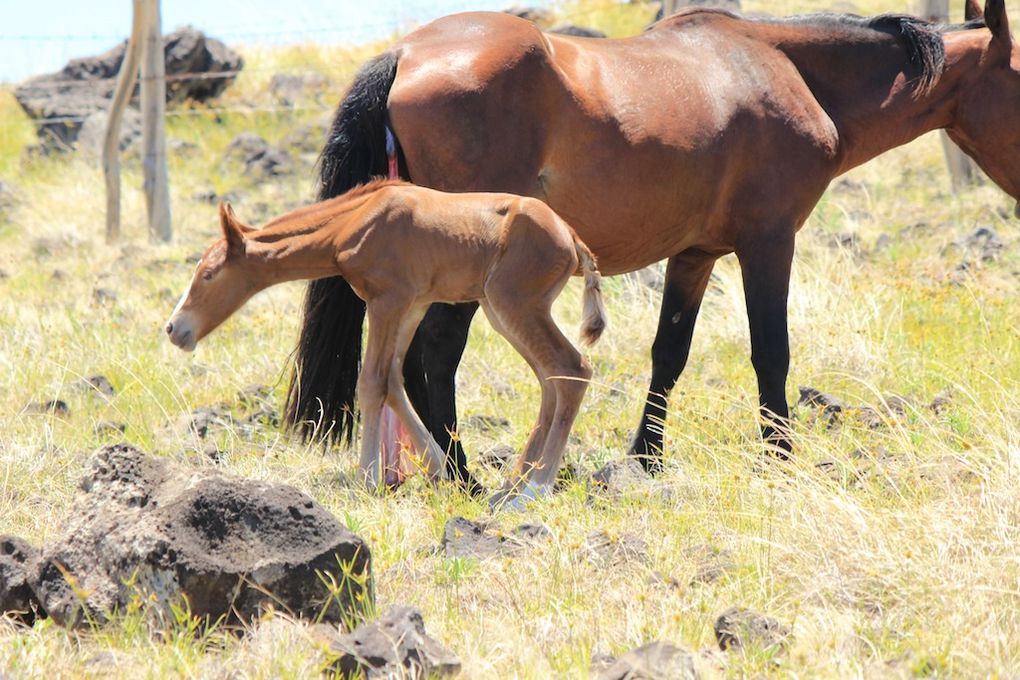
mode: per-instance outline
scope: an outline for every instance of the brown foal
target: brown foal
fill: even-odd
[[[546,494],[555,480],[567,439],[593,369],[559,329],[551,317],[551,305],[572,275],[584,275],[582,343],[595,343],[605,326],[606,317],[594,258],[569,225],[538,199],[493,193],[449,194],[393,180],[377,180],[332,199],[290,212],[255,230],[240,223],[227,203],[219,206],[223,238],[205,250],[189,288],[172,314],[165,330],[174,344],[188,351],[260,290],[284,281],[342,276],[366,303],[369,323],[367,348],[357,387],[362,412],[361,475],[371,487],[380,487],[389,461],[380,464],[380,414],[384,404],[392,408],[408,430],[432,480],[443,477],[446,456],[410,405],[403,383],[403,358],[420,321],[431,303],[480,301],[491,323],[527,361],[542,385],[539,420],[521,454],[513,483],[525,482],[522,498]]]

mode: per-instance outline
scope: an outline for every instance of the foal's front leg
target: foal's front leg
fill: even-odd
[[[382,469],[380,442],[380,423],[382,407],[387,398],[389,376],[395,351],[397,335],[403,311],[400,306],[382,301],[372,301],[367,305],[368,335],[365,355],[358,383],[358,397],[362,414],[362,437],[359,470],[359,477],[371,490],[382,489],[384,473]]]
[[[405,312],[399,322],[395,340],[395,350],[392,356],[387,385],[387,403],[402,421],[419,452],[423,454],[427,473],[432,481],[443,480],[446,467],[446,456],[411,404],[404,386],[403,363],[415,332],[428,307],[428,303],[419,303]]]

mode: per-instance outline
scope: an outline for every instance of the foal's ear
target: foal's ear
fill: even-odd
[[[970,21],[981,18],[985,15],[983,9],[978,0],[965,0],[965,21]]]
[[[234,255],[243,254],[245,250],[245,232],[252,230],[239,222],[231,206],[228,202],[224,201],[220,203],[219,210],[222,231],[228,246],[228,255]]]

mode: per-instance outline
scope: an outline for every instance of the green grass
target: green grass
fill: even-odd
[[[239,215],[277,211],[311,197],[314,179],[307,165],[292,176],[259,183],[220,159],[235,134],[250,130],[279,142],[302,124],[321,125],[358,63],[377,50],[304,47],[245,51],[249,68],[215,106],[231,112],[181,111],[170,119],[168,137],[199,145],[171,159],[175,244],[148,245],[137,158],[125,159],[123,244],[104,245],[102,178],[97,167],[80,158],[25,159],[31,129],[6,90],[0,94],[0,179],[16,184],[23,201],[0,221],[0,396],[0,528],[39,544],[58,535],[86,457],[112,437],[93,431],[98,421],[123,421],[128,442],[191,465],[297,485],[369,541],[374,552],[379,605],[410,603],[422,608],[427,628],[464,660],[464,678],[585,678],[593,652],[619,653],[659,638],[694,650],[703,677],[1012,677],[1020,667],[1020,564],[1017,559],[1020,468],[1020,311],[1017,307],[1020,230],[1001,215],[1012,203],[991,185],[950,194],[937,139],[931,135],[856,170],[826,194],[800,236],[789,304],[793,362],[788,393],[805,384],[876,409],[894,392],[915,405],[875,430],[853,417],[830,429],[807,409],[796,409],[797,457],[787,468],[756,472],[755,389],[738,268],[732,257],[719,261],[667,426],[667,496],[587,503],[583,481],[517,515],[495,517],[505,529],[525,520],[546,522],[554,538],[526,556],[493,560],[449,559],[430,553],[450,516],[487,517],[487,507],[445,486],[432,490],[417,480],[385,499],[350,490],[340,478],[356,466],[352,453],[306,448],[272,428],[226,429],[211,436],[224,458],[217,464],[174,422],[194,408],[226,400],[251,383],[269,383],[279,404],[300,318],[302,286],[284,285],[257,297],[191,356],[172,348],[159,330],[193,271],[186,259],[216,236],[215,206],[192,199],[198,190],[240,190]],[[219,631],[197,636],[185,617],[165,635],[153,635],[133,609],[103,629],[71,634],[45,621],[26,631],[0,625],[0,670],[13,677],[307,677],[319,671],[323,656],[304,626],[280,615],[240,637]],[[646,386],[658,295],[623,278],[605,282],[611,327],[589,355],[597,371],[568,450],[567,460],[589,471],[623,453],[635,426]],[[495,442],[521,446],[536,416],[538,388],[523,362],[483,320],[474,325],[457,383],[461,415],[498,414],[511,420],[508,430],[462,432],[471,458]],[[715,617],[733,604],[759,609],[793,627],[794,641],[786,654],[717,652],[712,629]],[[597,529],[635,533],[648,544],[648,564],[596,565],[580,550],[586,536]],[[651,13],[649,7],[594,2],[562,4],[555,19],[585,10],[590,22],[614,35],[633,33]],[[281,111],[265,90],[274,70],[320,71],[327,82],[291,112]],[[949,246],[979,226],[992,226],[1006,244],[1000,259],[957,273],[963,254]],[[706,545],[728,552],[732,566],[715,582],[688,585],[699,566],[691,551]],[[575,281],[556,305],[557,316],[573,337],[580,314],[580,290]],[[74,391],[73,382],[97,372],[110,377],[118,393],[107,399]],[[67,419],[28,413],[25,405],[60,397],[71,405]],[[829,247],[833,234],[857,233],[864,253]],[[941,415],[926,406],[947,389],[953,397]],[[783,11],[822,9],[820,3],[784,2]],[[93,301],[97,286],[117,293],[112,304]],[[475,468],[491,488],[502,480],[491,471]],[[860,12],[910,9],[869,3]],[[675,578],[680,587],[665,586],[655,573]]]

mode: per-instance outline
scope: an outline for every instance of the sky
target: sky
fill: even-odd
[[[162,0],[162,23],[164,32],[189,24],[229,44],[280,44],[313,41],[324,43],[360,43],[387,36],[398,30],[407,29],[443,15],[466,10],[500,10],[514,4],[516,0]],[[71,58],[100,53],[127,38],[131,23],[131,0],[0,0],[0,82],[18,82],[31,75],[59,70]],[[528,4],[547,4],[540,1]]]

